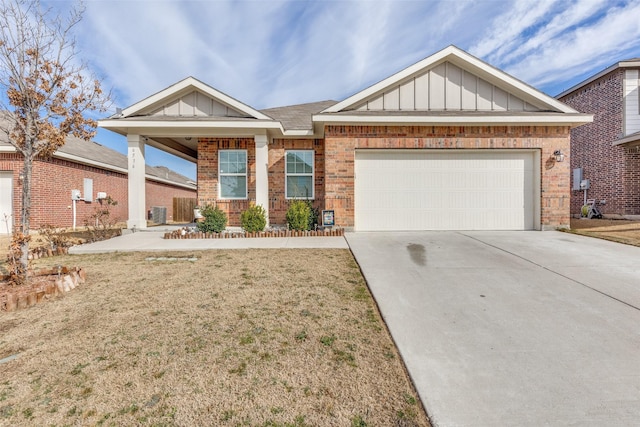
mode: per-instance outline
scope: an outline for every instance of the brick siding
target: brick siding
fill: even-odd
[[[335,211],[336,225],[347,227],[354,227],[354,165],[356,149],[534,149],[541,151],[541,186],[540,190],[541,224],[544,229],[568,225],[570,213],[569,206],[570,153],[569,128],[564,126],[550,127],[521,126],[461,127],[397,126],[325,126],[325,139],[275,139],[269,145],[269,212],[271,224],[284,224],[288,202],[285,197],[285,169],[284,152],[290,149],[313,149],[315,153],[315,195],[314,206],[320,209],[331,209]],[[229,225],[240,225],[239,215],[255,198],[255,144],[253,138],[200,138],[198,145],[198,204],[214,203],[221,207],[229,215]],[[248,200],[232,201],[220,200],[217,193],[218,175],[218,153],[219,149],[246,149],[248,153]],[[566,162],[558,163],[553,160],[553,151],[560,149],[565,154]]]
[[[270,223],[276,225],[282,225],[286,224],[286,213],[289,203],[285,195],[285,152],[288,150],[314,150],[314,198],[313,205],[320,210],[324,208],[324,169],[325,165],[324,156],[324,145],[322,139],[275,139],[269,146],[269,165],[268,169],[269,189],[269,211]]]
[[[215,204],[228,215],[228,226],[240,226],[240,214],[249,207],[250,201],[255,201],[256,186],[255,181],[255,142],[253,138],[198,138],[198,156],[197,171],[198,191],[197,195],[198,205]],[[219,198],[218,189],[218,150],[233,150],[247,150],[247,184],[248,200],[227,200]]]
[[[571,169],[583,167],[583,177],[590,180],[590,188],[587,193],[588,198],[608,201],[601,209],[605,215],[640,215],[640,152],[635,148],[629,149],[622,146],[612,146],[612,142],[623,136],[624,107],[623,102],[623,87],[624,69],[618,69],[559,99],[582,113],[594,114],[594,122],[576,128],[571,130]],[[571,191],[571,212],[578,216],[584,200],[584,191]]]
[[[539,149],[541,154],[541,224],[542,228],[564,227],[569,225],[569,206],[569,128],[564,126],[552,127],[519,126],[457,127],[419,126],[336,126],[330,125],[325,127],[325,209],[334,209],[337,226],[354,227],[354,166],[356,149]],[[564,152],[567,160],[559,164],[553,160],[553,152],[558,149]]]
[[[230,226],[240,226],[240,214],[249,207],[250,203],[255,203],[256,198],[255,185],[255,142],[253,138],[200,138],[198,144],[198,205],[213,204],[218,206],[227,213]],[[293,149],[308,150],[314,150],[315,162],[315,195],[314,206],[322,210],[324,191],[324,156],[323,139],[275,139],[269,143],[268,159],[269,203],[269,220],[272,225],[286,225],[286,213],[289,202],[285,196],[285,151]],[[248,171],[247,175],[248,185],[248,200],[225,200],[219,198],[218,189],[218,150],[235,149],[247,150]]]
[[[92,202],[76,201],[76,226],[83,226],[101,203],[94,200],[98,192],[105,192],[118,203],[111,211],[111,217],[125,222],[128,217],[128,192],[127,175],[120,173],[56,158],[41,160],[37,160],[33,163],[32,178],[32,192],[30,229],[36,229],[43,225],[48,224],[60,227],[71,227],[73,223],[71,189],[77,189],[83,192],[84,178],[93,179],[93,198]],[[167,220],[173,217],[173,197],[195,197],[196,191],[148,180],[146,180],[146,204],[148,210],[153,206],[167,206]],[[22,186],[18,176],[23,167],[23,157],[16,153],[1,153],[0,158],[0,171],[13,171],[13,221],[16,226],[20,225],[22,200]],[[0,231],[6,232],[4,226]]]

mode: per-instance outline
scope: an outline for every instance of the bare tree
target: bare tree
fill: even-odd
[[[97,123],[84,115],[91,111],[105,111],[109,96],[102,91],[99,80],[92,77],[86,64],[79,61],[72,31],[81,20],[84,9],[81,4],[74,6],[66,16],[55,14],[49,9],[43,9],[39,0],[1,0],[0,11],[0,87],[7,97],[0,104],[2,115],[0,130],[24,158],[20,228],[23,237],[20,243],[22,250],[20,261],[26,275],[28,247],[30,218],[33,161],[39,157],[48,157],[64,144],[67,136],[72,135],[87,140],[94,136]]]

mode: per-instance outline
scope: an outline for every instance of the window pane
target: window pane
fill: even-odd
[[[306,152],[302,152],[302,154],[301,158],[303,162],[302,167],[302,173],[312,173],[313,171],[313,152],[311,151],[304,151]]]
[[[246,176],[220,176],[221,198],[247,198],[246,183]]]
[[[242,151],[243,152],[237,152],[237,163],[236,168],[237,172],[235,173],[246,173],[246,165],[247,161],[246,156],[246,152]]]
[[[287,198],[313,198],[312,177],[308,176],[287,176]]]
[[[313,151],[309,150],[301,151],[287,151],[286,161],[287,173],[292,174],[309,173],[313,173]]]
[[[242,151],[225,150],[220,152],[220,174],[232,174],[239,173],[246,174],[246,152]]]
[[[224,151],[220,151],[219,153],[220,157],[220,163],[219,161],[220,169],[220,173],[224,173],[228,172],[229,168],[228,163],[228,152]]]

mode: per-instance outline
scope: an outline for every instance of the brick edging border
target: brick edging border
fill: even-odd
[[[33,277],[49,276],[49,280],[24,292],[19,295],[12,293],[8,293],[4,301],[0,301],[0,311],[10,312],[31,307],[55,296],[61,296],[86,282],[86,273],[83,268],[77,267],[70,268],[62,265],[60,268],[53,268],[34,270],[28,272],[28,277]]]
[[[214,239],[237,238],[261,238],[284,237],[321,237],[344,236],[344,228],[336,228],[329,230],[312,230],[308,231],[286,230],[273,230],[249,233],[242,231],[236,232],[224,231],[220,233],[215,233],[193,232],[186,229],[181,229],[170,232],[164,233],[164,239]]]

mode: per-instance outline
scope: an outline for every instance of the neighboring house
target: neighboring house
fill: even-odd
[[[111,217],[124,221],[128,216],[128,162],[126,156],[92,141],[86,141],[70,136],[62,147],[48,159],[38,159],[33,163],[32,202],[30,225],[33,230],[48,223],[57,227],[73,227],[73,211],[72,190],[79,190],[82,200],[76,201],[76,226],[83,226],[99,205],[106,203],[103,197],[109,196],[119,204],[111,209]],[[21,172],[23,167],[23,157],[15,151],[14,147],[5,141],[0,143],[0,233],[11,232],[12,227],[20,224],[22,188]],[[146,212],[154,206],[167,207],[167,220],[172,219],[173,197],[196,198],[196,185],[187,178],[164,167],[147,167],[145,176]]]
[[[197,162],[199,204],[214,203],[229,213],[229,225],[238,225],[240,213],[253,202],[267,209],[271,225],[283,224],[290,199],[310,198],[318,209],[334,211],[335,225],[356,230],[532,230],[569,226],[569,162],[556,162],[555,152],[570,156],[570,129],[591,121],[592,117],[577,111],[457,48],[451,46],[342,101],[329,101],[262,110],[257,110],[190,77],[123,110],[118,115],[99,121],[99,126],[127,136],[130,163],[143,161],[141,154],[147,144]],[[128,226],[144,227],[144,210],[137,208],[129,218]],[[131,186],[141,186],[142,174],[130,168]]]
[[[574,215],[579,215],[581,207],[584,203],[584,190],[580,189],[580,180],[589,180],[588,198],[607,202],[599,208],[607,217],[622,217],[640,219],[640,57],[619,62],[587,79],[557,96],[558,99],[579,111],[594,115],[593,123],[571,130],[571,169],[582,169],[582,176],[576,170],[572,187],[571,210]]]

